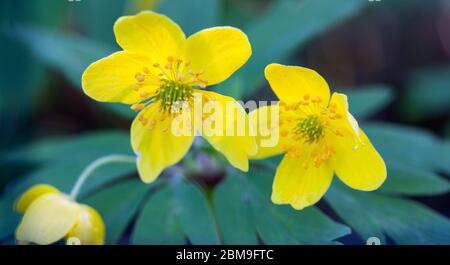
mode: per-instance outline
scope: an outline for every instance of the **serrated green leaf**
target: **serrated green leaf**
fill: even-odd
[[[250,208],[250,197],[251,195],[246,192],[244,180],[237,176],[228,176],[221,184],[216,187],[213,196],[213,200],[217,221],[222,237],[224,244],[257,244],[257,240],[256,231],[253,225],[249,210]]]
[[[440,166],[442,155],[442,150],[440,146],[439,139],[429,132],[422,129],[399,125],[386,123],[380,123],[366,123],[361,126],[375,147],[384,159],[388,166],[393,163],[414,168],[419,168],[429,171],[437,170]]]
[[[36,28],[29,26],[17,27],[9,33],[26,45],[32,50],[36,57],[40,59],[54,69],[63,73],[73,85],[73,86],[81,91],[81,77],[84,70],[92,63],[101,58],[110,55],[115,50],[106,44],[95,41],[73,34],[52,30]],[[126,118],[133,118],[136,114],[125,105],[117,103],[108,103],[102,102],[100,106],[107,108]]]
[[[370,86],[358,87],[353,88],[350,90],[342,90],[342,92],[348,96],[348,100],[350,112],[358,119],[364,119],[376,113],[381,110],[393,101],[393,95],[394,97],[391,87],[384,85],[368,85]]]
[[[384,234],[388,235],[396,244],[450,244],[450,221],[446,218],[421,204],[414,201],[392,196],[382,195],[375,192],[364,192],[352,190],[335,180],[331,189],[327,192],[326,199],[338,215],[358,233],[364,241],[368,238],[374,236],[379,237],[385,245],[386,241]]]
[[[146,185],[136,178],[131,180],[125,181],[102,190],[93,195],[82,200],[82,202],[87,204],[96,209],[100,214],[104,221],[106,229],[106,238],[105,242],[108,244],[117,244],[125,230],[130,223],[137,212],[142,201],[152,185]]]
[[[287,0],[277,1],[258,19],[243,29],[248,36],[252,45],[252,56],[244,67],[233,75],[231,79],[220,86],[220,90],[225,94],[229,94],[230,84],[242,83],[239,90],[233,90],[240,93],[232,94],[235,98],[242,98],[249,95],[262,83],[264,75],[264,67],[270,63],[282,63],[285,58],[290,54],[316,36],[333,27],[359,12],[369,2],[357,0],[307,0],[303,1]]]
[[[182,228],[191,243],[196,244],[218,244],[219,240],[212,213],[205,196],[204,192],[194,184],[186,181],[181,181],[174,186],[174,197],[176,201],[175,208]]]
[[[138,218],[134,229],[132,241],[138,244],[182,244],[181,239],[185,237],[193,244],[219,244],[219,238],[215,226],[212,213],[209,207],[204,193],[196,185],[185,180],[178,180],[167,187],[159,191],[148,200],[143,210]]]
[[[267,244],[329,244],[338,238],[347,234],[351,231],[347,227],[335,222],[330,219],[315,207],[302,211],[296,211],[287,206],[281,206],[273,205],[270,199],[271,187],[273,176],[264,172],[255,170],[246,176],[235,176],[231,175],[219,186],[214,195],[214,204],[217,214],[217,218],[219,226],[223,232],[224,242],[230,244],[254,244],[256,240],[254,233],[257,233],[261,240]],[[238,221],[240,225],[242,220],[244,227],[234,228],[234,234],[230,235],[233,231],[233,227]],[[233,197],[233,200],[229,200],[229,196]],[[314,228],[311,228],[310,224],[314,224]]]
[[[447,180],[432,172],[419,169],[396,165],[390,165],[388,168],[388,177],[379,190],[391,194],[398,194],[414,196],[423,196],[438,195],[446,193],[450,191],[450,184]]]
[[[183,244],[185,241],[183,231],[180,224],[177,219],[175,211],[173,211],[172,198],[173,193],[170,187],[166,186],[161,189],[154,194],[152,196],[147,202],[140,213],[133,228],[132,239],[132,244]]]

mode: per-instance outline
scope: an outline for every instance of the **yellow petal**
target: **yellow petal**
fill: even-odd
[[[203,96],[203,122],[199,130],[201,134],[213,147],[224,155],[231,165],[243,171],[248,171],[248,157],[257,153],[257,147],[252,126],[250,125],[247,114],[241,105],[231,97],[221,95],[213,92],[199,91]]]
[[[186,58],[191,62],[189,69],[195,72],[204,72],[200,77],[208,82],[209,86],[224,81],[247,61],[251,54],[251,47],[247,37],[243,32],[238,29],[231,27],[214,27],[202,30],[190,36],[186,41],[185,54]]]
[[[24,214],[27,209],[31,203],[41,196],[48,193],[59,193],[58,189],[50,185],[44,184],[39,184],[30,188],[26,191],[16,200],[15,205],[15,210],[18,212]]]
[[[142,99],[140,95],[144,91],[149,94],[153,94],[155,90],[159,87],[155,80],[144,80],[138,91],[138,80],[135,75],[142,75],[144,66],[154,72],[151,66],[152,62],[148,57],[124,51],[120,51],[93,63],[84,71],[82,78],[82,87],[84,92],[89,96],[97,101],[116,102],[131,104],[141,101]]]
[[[279,105],[272,105],[270,106],[264,106],[250,112],[249,115],[249,120],[254,126],[256,132],[256,136],[255,138],[258,146],[258,150],[256,154],[250,157],[253,159],[263,159],[275,155],[280,154],[284,151],[281,147],[279,129]]]
[[[48,193],[37,198],[27,209],[16,231],[16,237],[19,242],[30,242],[40,244],[51,244],[63,238],[70,230],[74,225],[80,210],[80,205],[70,201],[64,194]]]
[[[137,166],[141,179],[146,183],[150,183],[166,168],[180,161],[190,148],[194,137],[192,120],[188,115],[178,122],[174,122],[174,118],[161,112],[159,108],[159,103],[155,103],[142,110],[133,122],[131,129],[131,142],[133,149],[137,156]]]
[[[298,158],[286,154],[278,167],[273,184],[272,198],[272,202],[276,204],[291,204],[292,207],[299,210],[314,204],[325,194],[331,182],[333,174],[333,170],[329,163],[324,163],[318,167],[315,166],[303,156]],[[309,163],[309,164],[306,168],[304,163]]]
[[[334,92],[332,96],[330,102],[330,108],[332,105],[335,109],[335,114],[340,116],[340,119],[335,119],[330,121],[332,128],[336,129],[346,137],[359,138],[359,125],[355,119],[348,110],[348,105],[347,96],[343,94]]]
[[[336,174],[345,184],[354,189],[369,191],[377,189],[385,181],[387,173],[385,164],[382,158],[372,145],[370,141],[362,130],[359,130],[359,135],[360,141],[355,141],[355,138],[347,137],[335,137],[333,143],[336,149],[336,153],[333,157],[333,163]]]
[[[307,95],[312,98],[319,97],[324,103],[328,103],[330,96],[330,91],[327,82],[315,71],[307,68],[296,66],[287,66],[279,64],[269,64],[265,69],[265,76],[269,83],[272,89],[280,100],[289,103],[297,102],[303,99],[304,96]]]
[[[179,26],[166,16],[150,11],[145,11],[133,16],[124,16],[118,19],[114,26],[114,31],[117,43],[125,50],[138,53],[149,57],[163,65],[169,56],[175,57],[180,55],[181,50],[185,41],[185,35]]]
[[[82,205],[76,222],[74,226],[70,231],[66,237],[68,238],[75,237],[79,239],[82,245],[100,245],[104,244],[105,230],[104,224],[102,219],[96,210],[86,205]]]

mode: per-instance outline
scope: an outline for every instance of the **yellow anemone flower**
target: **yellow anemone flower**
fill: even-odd
[[[248,156],[256,152],[256,143],[254,138],[247,135],[229,136],[223,134],[205,133],[203,128],[197,124],[208,115],[194,116],[190,111],[194,104],[194,95],[199,95],[204,103],[213,102],[223,106],[230,102],[235,103],[236,119],[248,120],[248,117],[242,107],[232,98],[198,89],[224,81],[247,61],[251,54],[251,47],[246,35],[238,29],[229,26],[204,29],[187,38],[179,26],[167,17],[150,11],[145,11],[133,16],[125,16],[118,19],[114,26],[116,41],[124,49],[89,65],[82,77],[82,85],[84,92],[95,100],[131,104],[131,109],[139,112],[131,127],[131,145],[137,155],[137,167],[142,180],[147,183],[152,181],[166,168],[180,161],[189,149],[193,141],[195,132],[199,132],[213,147],[222,153],[232,165],[244,171],[248,171]],[[187,124],[179,127],[190,133],[173,133],[172,129],[175,120],[182,116],[188,120]],[[229,124],[220,127],[225,131]]]
[[[297,210],[315,204],[325,193],[329,187],[334,173],[347,185],[354,189],[369,191],[377,189],[384,181],[386,177],[386,168],[383,160],[348,110],[347,97],[343,94],[335,93],[330,97],[330,89],[325,80],[316,72],[310,69],[294,66],[286,66],[278,64],[270,64],[265,69],[265,76],[274,92],[281,101],[275,105],[262,107],[250,113],[250,120],[258,126],[258,133],[264,125],[272,133],[278,133],[279,139],[278,144],[272,146],[261,144],[265,138],[260,132],[257,136],[258,152],[253,158],[259,159],[277,154],[286,153],[276,171],[271,198],[274,204],[289,204]],[[271,116],[272,113],[279,114]]]
[[[54,187],[46,184],[40,184],[32,187],[23,193],[18,199],[15,204],[15,209],[24,215],[16,231],[16,239],[21,243],[52,244],[64,238],[75,238],[76,243],[85,244],[104,244],[104,238],[105,230],[103,221],[97,211],[90,207],[73,201],[67,196]]]

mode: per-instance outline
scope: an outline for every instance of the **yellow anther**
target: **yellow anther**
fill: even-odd
[[[148,68],[147,67],[143,67],[142,69],[145,74],[149,74],[150,72]]]
[[[137,72],[135,75],[135,79],[136,78],[138,82],[143,82],[145,78],[144,77],[141,73]]]
[[[167,132],[168,130],[168,128],[164,128],[163,127],[162,132]]]
[[[171,63],[173,62],[174,58],[172,56],[168,56],[167,59],[168,62]]]
[[[306,169],[308,168],[308,163],[306,162],[303,163],[303,168]]]
[[[137,119],[145,126],[147,124],[148,120],[149,119],[147,119],[143,116],[141,116]]]
[[[159,63],[155,63],[154,62],[153,67],[157,68],[161,65]]]
[[[320,97],[316,97],[311,100],[313,103],[320,103],[322,101]]]
[[[143,90],[140,94],[141,97],[143,98],[147,98],[149,94],[148,92],[144,91]]]
[[[186,68],[188,66],[189,66],[191,62],[188,60],[184,63]]]
[[[143,104],[133,104],[130,108],[132,109],[130,110],[137,111],[141,110],[146,106]]]
[[[305,94],[303,97],[304,100],[307,101],[309,100],[310,96],[309,94]]]
[[[288,131],[286,130],[282,130],[281,132],[281,136],[284,137],[286,137],[288,135]]]

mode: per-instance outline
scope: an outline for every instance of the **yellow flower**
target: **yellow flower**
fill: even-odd
[[[225,134],[205,134],[204,129],[199,127],[199,120],[204,120],[207,116],[195,117],[192,113],[194,95],[198,94],[205,103],[214,102],[222,106],[229,102],[236,103],[237,119],[249,119],[244,111],[233,98],[197,89],[222,82],[245,63],[251,54],[251,47],[246,35],[241,31],[232,27],[215,27],[202,30],[186,38],[180,27],[167,17],[147,10],[134,16],[120,17],[113,27],[117,42],[123,49],[90,65],[83,74],[82,85],[84,92],[95,100],[131,104],[131,110],[140,111],[131,128],[131,144],[138,157],[137,165],[141,178],[144,182],[151,182],[166,168],[180,161],[189,149],[193,141],[195,131],[199,131],[208,142],[225,156],[232,165],[244,171],[248,171],[248,156],[256,151],[257,146],[254,137],[246,136],[225,136]],[[172,126],[177,118],[182,116],[189,121],[181,128],[190,133],[173,133]],[[226,130],[227,124],[221,129]]]
[[[40,184],[32,187],[22,194],[16,202],[15,209],[24,215],[16,231],[16,239],[21,243],[51,244],[65,238],[75,237],[82,244],[104,244],[104,237],[105,231],[103,222],[97,211],[90,207],[70,200],[68,196],[58,191],[55,187],[44,184]]]
[[[271,146],[265,146],[261,143],[265,138],[260,132],[257,137],[258,147],[258,154],[253,158],[258,159],[277,154],[286,153],[277,169],[273,185],[272,201],[277,204],[290,204],[296,209],[302,209],[315,203],[325,194],[331,182],[334,173],[347,185],[354,189],[369,191],[377,189],[384,181],[386,177],[386,168],[383,160],[348,110],[347,97],[343,94],[335,93],[330,97],[330,90],[325,80],[315,71],[302,67],[271,64],[265,68],[265,76],[274,92],[280,100],[279,104],[260,108],[250,113],[250,118],[253,123],[258,124],[260,130],[264,125],[273,132],[279,132],[279,140],[277,145]],[[269,115],[272,113],[279,113],[276,118]]]

